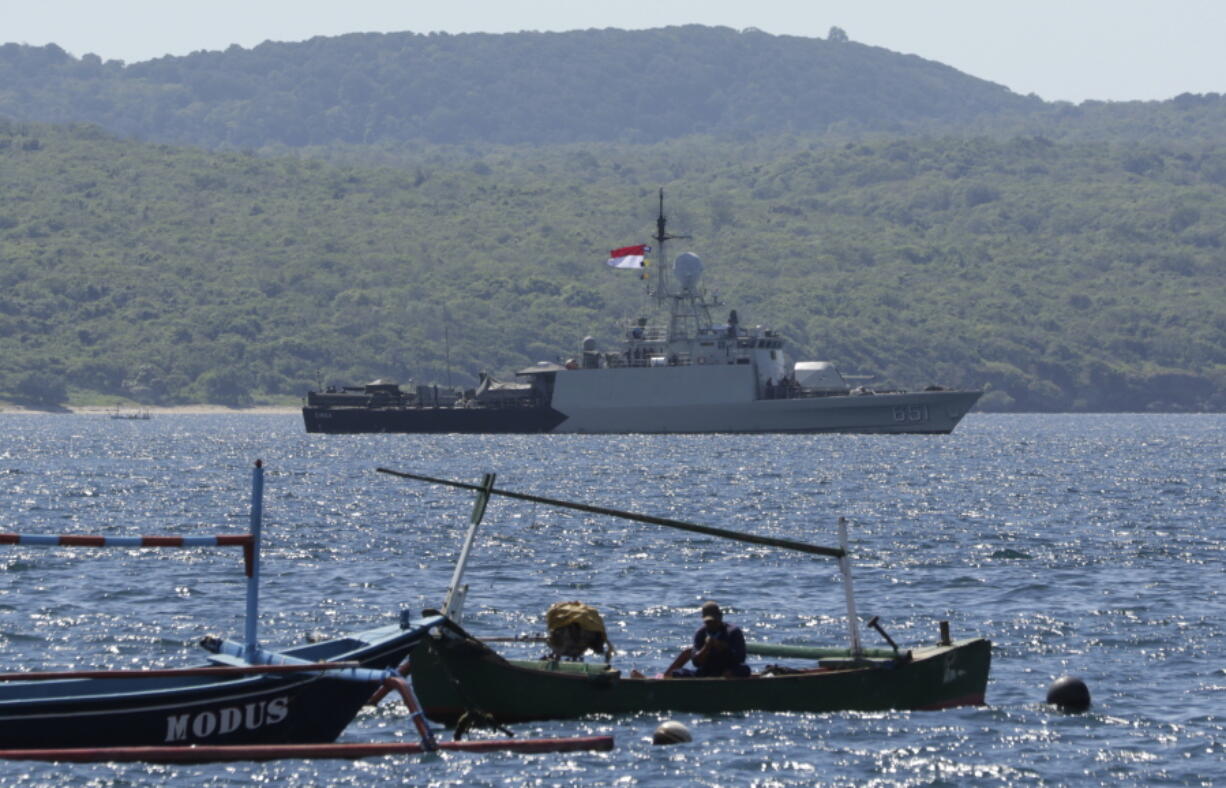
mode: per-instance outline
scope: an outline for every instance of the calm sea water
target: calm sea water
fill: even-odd
[[[97,416],[0,416],[0,530],[43,533],[209,533],[242,531],[246,527],[251,462],[262,457],[267,464],[264,642],[274,645],[388,623],[400,609],[439,605],[472,506],[469,494],[378,475],[378,466],[476,482],[484,471],[498,472],[498,486],[759,533],[834,545],[837,516],[851,520],[858,606],[905,646],[935,641],[939,619],[949,619],[955,637],[987,636],[995,643],[987,707],[908,713],[674,715],[693,730],[694,744],[653,748],[649,735],[665,717],[658,714],[517,726],[518,736],[613,734],[617,749],[600,754],[449,754],[442,757],[190,766],[0,764],[0,784],[368,785],[376,781],[470,785],[532,784],[705,785],[1072,783],[1226,784],[1226,415],[993,416],[972,414],[952,436],[307,436],[293,416],[158,416],[145,423]],[[544,610],[555,600],[580,599],[601,609],[625,669],[660,670],[691,636],[702,600],[717,598],[753,640],[843,643],[842,593],[833,561],[504,500],[491,504],[473,560],[466,623],[479,636],[542,632]],[[241,635],[244,580],[236,551],[85,551],[4,547],[0,559],[0,651],[5,669],[123,668],[198,664],[194,643],[205,634]],[[342,741],[412,739],[402,707],[387,701],[357,718]],[[1087,715],[1058,714],[1042,704],[1048,683],[1066,673],[1084,677],[1095,701]]]

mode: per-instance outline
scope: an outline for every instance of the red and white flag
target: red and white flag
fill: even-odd
[[[644,244],[613,249],[607,262],[610,267],[625,269],[636,269],[644,266],[645,255],[651,251],[651,247]]]

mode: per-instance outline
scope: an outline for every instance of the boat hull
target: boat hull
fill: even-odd
[[[28,709],[1,708],[9,704],[0,703],[0,745],[4,748],[58,748],[211,744],[222,745],[334,741],[373,692],[370,686],[331,679],[295,680],[279,677],[193,684],[183,680],[159,681],[155,689],[114,688],[112,695],[96,694],[49,700]],[[81,688],[68,686],[48,689],[98,693],[100,688]]]
[[[552,407],[524,408],[374,408],[309,406],[302,409],[306,432],[342,434],[371,433],[548,433],[616,434],[639,433],[773,433],[949,434],[982,394],[977,391],[934,391],[814,397],[769,400],[675,401],[662,393],[649,403],[627,404],[628,399],[588,398],[560,391]],[[585,371],[574,375],[593,375],[599,372]]]
[[[120,678],[6,682],[0,685],[0,749],[139,746],[234,745],[333,742],[377,689],[370,684],[315,674],[294,673],[220,679],[215,677],[186,675],[167,678]],[[356,661],[369,668],[391,668],[402,662],[432,622],[409,628],[391,626],[361,634],[284,651],[288,656],[315,661]]]
[[[489,408],[435,407],[387,407],[383,408],[307,406],[302,409],[307,433],[355,434],[372,433],[503,433],[526,434],[553,432],[567,417],[548,407]]]
[[[928,710],[984,703],[990,660],[990,641],[975,639],[914,650],[911,661],[874,661],[867,667],[806,670],[798,673],[742,678],[669,679],[624,677],[619,671],[585,670],[542,661],[534,663],[509,662],[474,640],[449,633],[439,638],[424,638],[412,655],[414,688],[428,717],[451,725],[470,707],[492,715],[499,723],[577,717],[592,714],[620,714],[642,712],[687,712],[708,714],[745,711],[831,712],[836,711]]]
[[[720,403],[680,403],[641,408],[605,407],[576,407],[567,411],[569,417],[554,431],[573,433],[771,433],[949,434],[979,397],[979,392],[951,392],[943,391],[853,396],[840,396]]]

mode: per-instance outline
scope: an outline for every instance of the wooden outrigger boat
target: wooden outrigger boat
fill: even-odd
[[[413,620],[403,612],[400,623],[277,652],[260,647],[257,636],[260,528],[262,513],[263,467],[257,460],[254,476],[250,534],[207,537],[121,537],[0,534],[0,544],[75,546],[164,547],[242,546],[248,578],[244,642],[207,638],[200,644],[211,653],[209,666],[182,669],[0,674],[0,759],[43,760],[141,760],[165,762],[265,759],[280,757],[352,757],[439,749],[408,683],[397,669],[428,629],[447,623],[440,615]],[[390,692],[398,692],[408,708],[421,743],[333,744],[313,749],[307,745],[333,742],[367,702],[376,702]],[[535,751],[611,748],[612,737],[474,742],[469,749],[514,749]]]
[[[740,678],[652,678],[628,676],[602,663],[505,659],[449,621],[416,647],[411,656],[413,684],[428,718],[452,725],[470,709],[491,716],[499,723],[578,717],[587,715],[674,711],[710,714],[753,710],[806,712],[910,710],[926,710],[984,703],[991,647],[986,639],[974,639],[913,649],[896,655],[886,650],[870,650],[855,658],[844,648],[839,656],[812,659],[821,649],[791,655],[808,660],[812,667]],[[779,654],[772,647],[749,644],[750,654]]]
[[[849,566],[845,519],[839,519],[840,548],[823,547],[536,496],[494,488],[491,474],[478,486],[381,469],[384,473],[478,491],[478,504],[443,611],[448,620],[432,627],[410,654],[412,683],[429,719],[453,724],[467,712],[499,723],[605,714],[672,711],[711,713],[758,710],[816,712],[938,709],[984,703],[991,656],[990,641],[980,638],[951,641],[944,621],[936,644],[900,650],[873,617],[869,624],[878,629],[892,648],[867,650],[861,644]],[[467,589],[459,584],[475,530],[490,494],[661,525],[705,534],[833,557],[839,559],[848,611],[849,646],[843,649],[749,643],[749,654],[803,663],[787,667],[776,665],[747,678],[652,678],[628,674],[602,663],[506,659],[472,636],[455,621],[458,611],[453,598]]]

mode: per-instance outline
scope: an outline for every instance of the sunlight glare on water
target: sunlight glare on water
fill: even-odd
[[[441,757],[183,766],[0,763],[0,783],[24,785],[318,785],[368,785],[377,780],[441,784],[771,785],[1127,782],[1226,783],[1226,605],[1222,600],[1226,418],[1220,415],[970,416],[951,436],[306,436],[296,416],[241,415],[157,415],[144,423],[85,416],[1,416],[0,487],[6,531],[31,533],[202,534],[242,532],[247,526],[250,464],[257,456],[267,463],[262,631],[269,645],[300,643],[308,632],[335,634],[393,622],[399,610],[439,606],[472,506],[471,494],[376,474],[378,466],[477,483],[484,472],[497,472],[499,487],[820,544],[835,544],[837,516],[850,519],[858,606],[864,619],[876,614],[903,647],[936,641],[938,620],[949,620],[955,637],[986,636],[995,644],[987,707],[934,712],[672,715],[694,732],[694,744],[653,748],[649,739],[663,714],[515,725],[518,737],[612,734],[613,752],[568,754],[449,754]],[[539,634],[548,605],[578,598],[600,609],[618,651],[618,667],[656,673],[690,640],[703,599],[717,598],[750,639],[840,645],[847,637],[838,572],[830,560],[504,499],[491,502],[469,571],[466,625],[477,635]],[[7,670],[173,666],[199,663],[195,643],[205,634],[241,635],[244,580],[239,556],[230,551],[104,551],[6,547],[0,557],[0,648]],[[403,708],[387,701],[361,713],[342,741],[411,740]],[[1064,673],[1083,676],[1094,697],[1089,714],[1064,716],[1042,705],[1047,684]],[[509,646],[509,655],[537,656],[541,646]]]

